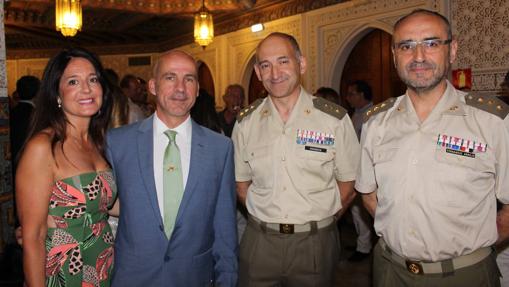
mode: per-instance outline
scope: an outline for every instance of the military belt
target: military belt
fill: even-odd
[[[253,216],[249,216],[249,218],[252,222],[256,224],[265,232],[269,231],[276,232],[284,234],[290,234],[308,232],[312,231],[314,229],[321,229],[326,227],[332,224],[336,220],[331,216],[319,221],[312,221],[302,224],[273,223],[264,222],[257,218]]]
[[[390,249],[382,238],[380,238],[380,245],[384,251],[388,253],[391,261],[403,266],[406,270],[414,274],[435,274],[450,273],[455,270],[473,265],[481,261],[491,254],[494,250],[490,247],[485,247],[478,249],[472,253],[441,261],[434,262],[416,261],[407,259],[397,254]]]

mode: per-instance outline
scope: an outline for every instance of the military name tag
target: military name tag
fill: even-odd
[[[461,151],[451,149],[447,148],[446,151],[448,153],[449,153],[457,155],[464,156],[472,158],[475,158],[475,154],[473,153]]]
[[[310,146],[305,146],[305,150],[311,151],[318,152],[326,153],[327,151],[327,149],[323,148],[316,147]]]

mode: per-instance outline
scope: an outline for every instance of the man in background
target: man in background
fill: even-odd
[[[221,127],[224,133],[227,137],[231,137],[233,129],[235,124],[236,118],[238,114],[243,107],[244,103],[244,90],[242,86],[238,84],[232,84],[227,87],[223,98],[225,105],[225,109],[218,114]]]
[[[28,134],[28,131],[31,117],[34,107],[33,99],[36,95],[39,89],[40,84],[40,80],[33,76],[28,75],[20,78],[16,83],[16,88],[19,98],[18,104],[10,111],[11,156],[14,163],[17,163],[18,154],[24,143]]]
[[[143,103],[145,100],[145,96],[140,82],[138,78],[133,75],[129,74],[124,76],[120,82],[120,87],[125,96],[128,98],[128,105],[129,109],[128,118],[128,123],[133,123],[141,120],[147,118],[143,110],[138,103]]]
[[[327,87],[319,87],[314,94],[314,96],[323,98],[327,100],[336,104],[340,104],[340,100],[339,95],[333,88]]]
[[[368,257],[372,248],[372,220],[362,204],[362,200],[360,197],[355,199],[350,209],[357,236],[356,252],[350,256],[348,260],[354,262],[361,261]],[[346,99],[349,104],[354,110],[352,117],[352,122],[358,138],[359,140],[360,138],[362,126],[365,114],[368,109],[372,107],[372,90],[367,82],[361,80],[357,80],[348,84],[347,89]]]

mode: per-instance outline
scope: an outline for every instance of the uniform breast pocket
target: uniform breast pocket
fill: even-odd
[[[295,164],[289,161],[289,165],[296,176],[293,179],[298,187],[301,187],[307,190],[323,190],[329,188],[333,179],[335,151],[330,145],[326,147],[322,146],[309,146],[311,145],[303,146],[299,145],[295,150],[295,158],[294,156]]]
[[[445,204],[451,206],[458,206],[465,207],[470,204],[474,205],[481,201],[486,195],[486,193],[491,191],[495,183],[495,169],[494,160],[490,160],[490,155],[483,153],[465,153],[460,151],[441,149],[435,151],[436,168],[434,169],[438,192],[435,198],[438,203]]]
[[[272,178],[272,173],[273,167],[271,155],[271,146],[266,145],[262,146],[247,147],[245,155],[245,161],[247,161],[251,169],[252,175],[253,184],[258,187],[265,188],[270,186],[270,182]]]

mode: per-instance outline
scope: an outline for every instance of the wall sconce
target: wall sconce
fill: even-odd
[[[263,24],[259,23],[255,24],[251,26],[251,31],[254,33],[259,32],[263,30],[264,30],[264,28]]]
[[[61,32],[64,36],[69,37],[75,36],[78,31],[81,30],[82,24],[82,10],[80,0],[56,0],[55,18],[56,30]]]
[[[206,46],[210,44],[213,40],[214,35],[214,31],[212,15],[207,11],[205,7],[204,0],[202,0],[202,4],[201,11],[195,14],[194,30],[194,34],[195,42],[197,43],[205,49]]]

